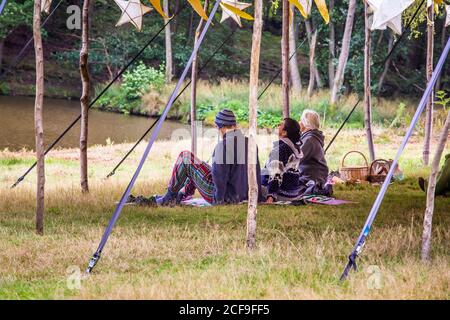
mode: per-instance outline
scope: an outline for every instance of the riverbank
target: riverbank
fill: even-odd
[[[88,148],[90,193],[84,196],[79,190],[78,149],[61,149],[52,151],[47,158],[45,236],[37,236],[34,231],[35,179],[34,171],[15,189],[8,188],[34,160],[33,151],[0,151],[0,235],[0,299],[89,299],[212,299],[449,299],[450,284],[448,244],[450,240],[450,198],[437,198],[433,222],[432,263],[426,266],[420,262],[420,247],[425,195],[416,184],[417,176],[427,176],[429,170],[421,165],[422,138],[414,136],[399,164],[407,179],[390,186],[360,260],[359,271],[351,273],[349,280],[342,284],[337,280],[380,187],[367,185],[353,186],[337,186],[334,196],[356,203],[335,207],[312,205],[297,207],[259,206],[258,212],[257,249],[251,255],[245,251],[246,205],[208,208],[152,208],[127,206],[119,219],[93,275],[77,284],[77,274],[82,272],[95,249],[114,208],[133,172],[145,145],[140,145],[114,176],[107,180],[103,179],[132,144],[114,144]],[[175,157],[180,150],[189,149],[190,141],[156,141],[132,194],[153,194],[163,192]],[[354,149],[367,152],[362,130],[346,130],[339,138],[327,156],[331,168],[336,169],[344,152]],[[375,137],[378,157],[391,158],[402,139],[395,131],[376,130]],[[215,142],[215,138],[203,138],[199,144],[199,156],[206,161]],[[264,162],[273,139],[268,136],[259,136],[260,161]],[[362,161],[355,157],[349,163]]]

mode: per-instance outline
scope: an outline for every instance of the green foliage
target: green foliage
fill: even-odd
[[[148,90],[152,89],[157,90],[161,89],[165,82],[165,76],[164,65],[161,65],[159,69],[154,68],[145,66],[142,60],[135,68],[130,71],[125,72],[123,76],[122,90],[128,99],[131,100],[139,98]]]
[[[31,27],[32,21],[33,7],[34,1],[30,0],[23,1],[8,1],[8,2],[3,12],[0,16],[0,40],[4,39],[14,32],[16,28],[22,25],[27,25]]]

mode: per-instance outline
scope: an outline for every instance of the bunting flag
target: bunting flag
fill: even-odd
[[[222,9],[222,14],[221,23],[229,18],[231,18],[242,28],[241,19],[242,18],[249,20],[253,20],[253,17],[243,11],[247,8],[251,6],[251,4],[247,3],[230,0],[222,0],[220,4]]]
[[[311,12],[312,2],[312,0],[288,0],[288,2],[294,5],[300,12],[305,19],[308,18]],[[313,0],[316,5],[320,13],[326,24],[330,23],[329,22],[329,13],[326,4],[325,0]]]
[[[192,7],[204,20],[208,20],[208,17],[202,5],[200,0],[187,0]]]
[[[384,30],[388,27],[398,34],[402,34],[402,14],[410,5],[414,3],[414,0],[399,0],[395,1],[387,0],[366,0],[374,14],[373,15],[373,20],[371,30]]]
[[[149,0],[149,1],[153,7],[162,17],[166,19],[168,18],[163,9],[161,5],[161,0]]]
[[[45,13],[49,14],[52,0],[42,0],[41,3],[41,12],[45,12]]]
[[[126,23],[130,23],[134,25],[139,32],[142,28],[142,19],[144,15],[152,10],[152,9],[141,4],[140,0],[131,0],[127,1],[121,0],[114,0],[119,7],[122,11],[122,15],[116,25],[116,27],[122,25]]]

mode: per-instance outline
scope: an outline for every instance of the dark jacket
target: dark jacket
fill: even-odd
[[[300,148],[302,153],[302,157],[300,160],[299,168],[302,178],[305,179],[313,180],[317,183],[323,184],[326,183],[329,171],[325,158],[324,153],[324,137],[322,132],[318,130],[310,130],[301,135],[301,144]]]
[[[226,133],[221,141],[217,145],[214,151],[212,161],[212,178],[215,186],[214,197],[214,204],[237,203],[244,201],[248,199],[248,174],[247,170],[248,160],[248,138],[244,136],[240,130],[237,129]],[[261,185],[260,176],[260,167],[257,155],[256,161],[258,192],[261,197],[260,187]]]
[[[273,148],[266,163],[263,173],[262,180],[262,185],[267,187],[267,196],[270,196],[276,199],[280,196],[287,198],[295,198],[299,196],[303,186],[300,182],[300,173],[298,169],[301,158],[301,154],[300,147],[287,138],[283,138],[273,143]]]

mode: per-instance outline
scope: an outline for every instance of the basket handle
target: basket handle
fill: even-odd
[[[341,167],[344,167],[344,162],[347,156],[352,153],[356,153],[360,154],[363,158],[365,162],[367,168],[369,166],[368,163],[367,159],[363,153],[359,151],[353,150],[354,151],[350,151],[345,154],[341,161]]]
[[[383,162],[387,165],[389,169],[387,170],[389,170],[391,165],[388,160],[382,159],[377,159],[373,161],[372,162],[369,169],[369,174],[372,174],[372,169],[374,164],[379,162]]]

